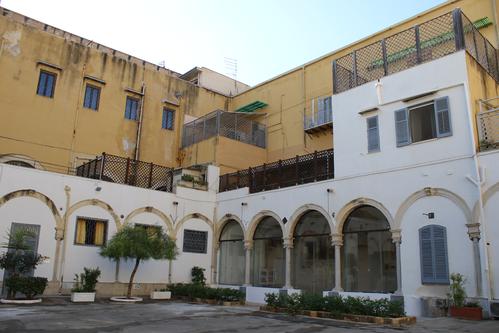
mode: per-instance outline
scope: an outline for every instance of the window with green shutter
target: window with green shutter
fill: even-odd
[[[419,229],[420,247],[421,277],[422,284],[449,284],[448,254],[447,249],[446,228],[438,225],[429,225]]]

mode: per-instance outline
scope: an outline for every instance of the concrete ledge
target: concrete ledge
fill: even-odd
[[[40,303],[42,302],[42,299],[40,298],[36,299],[30,300],[25,299],[23,300],[18,300],[0,299],[0,303],[5,304],[13,304],[24,305]]]

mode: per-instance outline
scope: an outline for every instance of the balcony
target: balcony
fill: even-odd
[[[159,165],[103,153],[102,155],[76,168],[76,175],[78,176],[111,182],[167,192],[172,192],[173,178],[173,169]]]
[[[457,8],[452,12],[443,15],[416,26],[366,46],[333,61],[333,93],[337,94],[361,85],[421,64],[429,61],[434,60],[464,49],[497,81],[499,81],[498,61],[497,51],[487,39],[479,32],[477,27],[483,26],[482,19],[473,23]]]
[[[182,144],[182,148],[187,147],[216,136],[221,136],[262,148],[266,148],[266,126],[255,120],[265,115],[264,113],[229,112],[217,110],[184,125],[183,129]]]
[[[484,101],[480,101],[480,111],[477,115],[477,123],[479,138],[479,150],[483,152],[488,150],[499,149],[499,97],[495,97]]]
[[[253,193],[270,190],[334,178],[334,157],[333,149],[319,151],[309,154],[265,164],[228,174],[220,176],[219,188],[219,192],[234,190],[240,188],[248,187],[250,192]]]
[[[323,98],[317,98],[317,111],[315,108],[316,105],[315,100],[316,99],[312,100],[312,109],[310,114],[305,114],[304,121],[304,128],[305,132],[311,134],[327,130],[332,128],[332,113],[331,96]]]

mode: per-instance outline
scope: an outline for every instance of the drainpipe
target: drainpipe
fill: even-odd
[[[141,95],[142,93],[141,100],[140,110],[136,137],[136,144],[134,158],[135,160],[139,160],[140,154],[140,144],[142,127],[144,110],[145,89],[145,84],[146,83],[142,82]]]

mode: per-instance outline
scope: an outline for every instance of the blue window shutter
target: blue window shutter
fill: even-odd
[[[446,227],[435,225],[430,225],[419,229],[420,245],[421,280],[423,284],[449,284],[449,274],[447,248],[446,231]]]
[[[53,75],[47,74],[46,85],[45,96],[50,97],[54,96],[53,95],[54,81],[54,77]]]
[[[405,146],[411,143],[409,127],[408,110],[406,109],[403,109],[395,111],[395,121],[396,139],[396,143],[397,147]]]
[[[165,109],[163,109],[162,118],[162,128],[165,129],[167,128],[167,110]]]
[[[175,111],[173,110],[169,110],[168,113],[168,127],[166,128],[173,130],[174,128],[174,119]]]
[[[127,97],[126,102],[125,113],[125,117],[126,119],[130,119],[130,103],[131,101],[129,97]]]
[[[449,101],[448,97],[444,97],[435,99],[434,104],[435,113],[435,117],[437,125],[437,137],[443,137],[452,135],[452,134],[449,105]]]
[[[44,96],[45,94],[45,90],[47,77],[46,73],[42,72],[40,72],[39,81],[38,85],[37,94],[40,95]]]
[[[89,108],[90,108],[91,103],[91,88],[87,85],[86,87],[84,101],[84,107]]]
[[[93,88],[92,105],[92,109],[97,110],[98,108],[100,96],[100,89],[98,88]]]
[[[378,120],[378,116],[374,116],[366,119],[367,125],[368,152],[380,151],[379,133]]]

